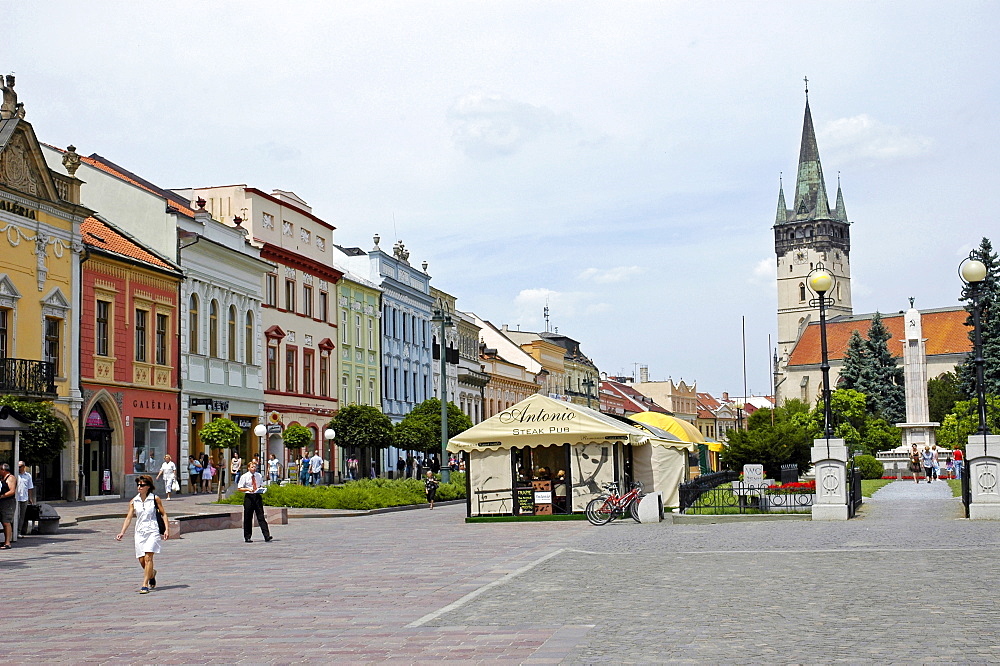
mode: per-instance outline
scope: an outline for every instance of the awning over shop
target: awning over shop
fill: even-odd
[[[713,452],[722,452],[724,447],[722,443],[712,440],[705,440],[709,450]]]
[[[587,444],[602,441],[615,441],[636,445],[650,443],[659,439],[650,432],[642,429],[638,425],[632,426],[594,410],[571,403],[552,399],[540,394],[534,394],[506,410],[495,415],[451,439],[447,447],[449,452],[536,447],[569,444]],[[666,446],[678,444],[663,442]]]
[[[683,440],[676,435],[658,426],[633,420],[637,427],[646,430],[655,437],[650,439],[650,444],[673,448],[685,449],[692,451],[696,449],[696,444]]]
[[[631,419],[638,422],[655,426],[676,436],[682,441],[697,444],[707,443],[706,439],[694,425],[688,422],[666,414],[655,412],[642,412],[631,415]]]

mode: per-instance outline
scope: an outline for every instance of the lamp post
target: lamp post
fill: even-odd
[[[443,483],[450,483],[450,467],[447,463],[448,423],[447,377],[445,345],[445,333],[447,328],[454,326],[451,316],[446,304],[443,300],[439,300],[436,308],[433,309],[431,321],[440,324],[439,350],[440,354],[440,370],[441,374],[439,396],[441,404],[441,439],[440,460],[441,478]]]
[[[985,386],[983,376],[983,368],[985,361],[983,357],[981,333],[981,306],[982,286],[987,274],[987,269],[984,263],[977,259],[978,252],[974,250],[960,265],[959,273],[965,285],[964,293],[971,298],[974,334],[974,361],[976,372],[976,386],[979,422],[979,431],[975,434],[984,436],[984,446],[986,440],[985,436],[990,434],[986,421]]]
[[[264,455],[265,445],[264,443],[267,432],[267,426],[262,423],[258,423],[254,428],[253,432],[260,439],[259,451],[262,463],[264,460]]]
[[[334,454],[333,453],[332,442],[336,435],[335,430],[329,426],[324,432],[324,438],[327,444],[329,459],[327,459],[336,463]],[[339,469],[336,464],[330,465],[331,469]],[[331,483],[332,481],[332,471],[331,473]]]
[[[591,390],[595,384],[594,379],[589,375],[581,382],[586,389],[587,403],[587,407],[591,409]]]
[[[824,406],[824,435],[829,453],[830,441],[833,434],[830,399],[829,363],[826,324],[826,308],[834,304],[834,300],[826,295],[833,287],[835,283],[835,277],[821,263],[817,263],[814,269],[807,275],[807,283],[809,287],[818,297],[809,301],[811,307],[819,306],[820,318],[821,350],[822,357],[821,367],[823,387],[822,391]]]

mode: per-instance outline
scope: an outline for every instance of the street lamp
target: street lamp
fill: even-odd
[[[587,391],[587,407],[590,408],[591,406],[591,390],[595,384],[594,379],[589,375],[581,382]]]
[[[818,297],[809,301],[810,307],[819,307],[820,317],[821,348],[822,356],[821,366],[823,386],[824,416],[824,436],[826,440],[829,456],[830,439],[833,435],[830,398],[829,363],[826,324],[826,307],[834,305],[834,300],[826,295],[834,286],[835,278],[820,261],[807,277],[807,283],[811,291],[815,293]]]
[[[265,446],[264,442],[267,431],[267,426],[262,423],[258,423],[254,428],[253,432],[260,440],[259,452],[261,461],[263,462],[265,458],[264,457]]]
[[[324,432],[324,438],[327,443],[327,448],[329,457],[328,460],[334,460],[332,442],[336,435],[335,430],[329,426]],[[331,469],[339,469],[336,464],[331,465]],[[328,482],[332,484],[333,474],[331,471],[331,480]]]
[[[976,372],[976,386],[979,421],[979,429],[976,434],[984,436],[984,447],[986,440],[986,435],[990,434],[986,421],[985,388],[983,376],[983,368],[985,361],[983,357],[981,334],[981,304],[982,286],[987,274],[987,269],[984,263],[977,259],[978,252],[974,249],[970,254],[960,265],[959,273],[965,285],[964,294],[971,297],[974,333],[974,361]]]
[[[439,396],[441,404],[441,443],[440,460],[441,478],[443,483],[450,483],[450,467],[447,463],[448,425],[447,392],[447,376],[445,346],[445,334],[446,328],[454,326],[450,313],[445,302],[439,299],[437,307],[433,309],[431,321],[440,324],[440,337],[439,341],[440,361],[440,368],[441,374]]]

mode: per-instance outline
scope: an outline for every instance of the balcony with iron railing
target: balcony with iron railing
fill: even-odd
[[[55,382],[55,365],[51,362],[35,360],[14,358],[0,358],[0,394],[22,397],[52,399],[57,397]]]

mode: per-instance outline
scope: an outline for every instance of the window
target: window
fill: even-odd
[[[96,303],[95,320],[95,354],[99,356],[109,356],[110,329],[109,324],[111,307],[111,303],[107,301],[99,300]],[[6,318],[6,311],[4,311],[4,318]]]
[[[323,397],[329,397],[329,355],[325,353],[320,355],[319,374],[319,395]]]
[[[296,312],[295,297],[295,280],[286,280],[285,298],[286,302],[286,309],[290,312]]]
[[[135,361],[140,362],[146,362],[147,358],[147,324],[148,313],[146,310],[136,309],[135,314]]]
[[[309,317],[313,317],[313,290],[311,286],[305,285],[303,287],[303,314]]]
[[[314,352],[311,350],[304,350],[303,361],[303,387],[302,392],[307,395],[314,395],[314,378],[313,374],[314,356]]]
[[[133,468],[137,471],[152,471],[159,468],[162,462],[162,456],[166,453],[167,433],[167,421],[149,419],[135,418],[133,423],[134,439]]]
[[[293,347],[286,347],[286,384],[285,391],[293,393],[297,391],[297,348]]]
[[[219,358],[219,306],[218,301],[213,299],[210,305],[209,347],[209,356]]]
[[[341,400],[346,404],[348,403],[349,397],[348,393],[349,377],[346,375],[342,376],[341,395]]]
[[[161,365],[169,365],[168,337],[169,319],[168,315],[164,314],[156,314],[155,346],[156,364]]]
[[[360,314],[356,314],[355,329],[355,341],[356,345],[360,346],[363,342],[362,331],[362,319]]]
[[[254,317],[253,312],[248,310],[245,317],[244,348],[244,363],[247,365],[254,365]]]
[[[806,299],[806,288],[804,283],[799,283],[799,298],[800,302],[804,302]]]
[[[355,403],[359,405],[364,404],[363,401],[362,380],[359,376],[355,381]]]
[[[347,319],[348,315],[346,310],[341,310],[341,319],[342,341],[346,345],[349,341],[349,335]]]
[[[407,328],[408,318],[407,320],[408,315],[404,312],[402,315],[402,337],[404,342],[410,341],[407,334]]]
[[[318,318],[324,322],[328,321],[328,293],[320,291],[318,295]]]
[[[199,300],[197,295],[192,294],[190,298],[189,309],[189,353],[194,354],[198,354],[199,344]]]
[[[238,359],[237,328],[237,311],[235,305],[231,305],[229,309],[228,322],[228,339],[227,344],[228,360],[234,362]]]
[[[375,384],[374,380],[370,379],[368,383],[368,389],[369,397],[368,404],[375,407]]]
[[[277,361],[278,351],[276,345],[268,344],[267,349],[267,389],[273,391],[278,390],[278,374]]]
[[[410,386],[409,379],[409,371],[405,369],[403,371],[403,401],[409,401],[410,399],[409,390]]]
[[[277,274],[266,274],[265,291],[265,304],[273,307],[277,307]]]
[[[9,347],[8,343],[9,335],[9,316],[10,310],[6,308],[0,308],[0,358],[7,358],[9,353]]]
[[[368,327],[368,349],[373,350],[375,349],[374,336],[374,331],[373,322],[370,318],[367,323]]]

